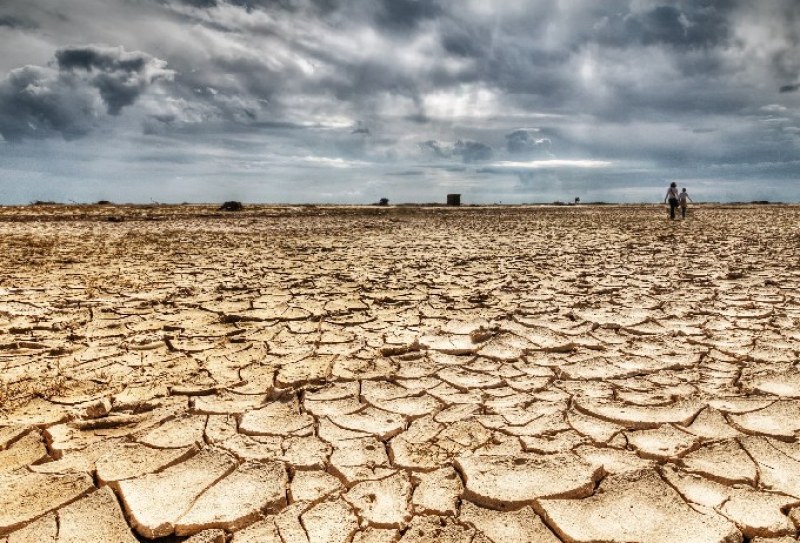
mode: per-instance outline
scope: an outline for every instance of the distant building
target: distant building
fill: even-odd
[[[447,194],[447,205],[450,206],[460,206],[461,202],[461,194]]]

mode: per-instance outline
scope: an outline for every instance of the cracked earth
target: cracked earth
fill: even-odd
[[[243,213],[223,214],[202,206],[150,207],[0,207],[0,543],[157,541],[294,543],[741,542],[797,542],[800,512],[800,208],[788,206],[695,206],[688,221],[667,222],[662,207],[402,208],[247,207]]]

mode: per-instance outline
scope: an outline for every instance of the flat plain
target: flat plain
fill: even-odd
[[[741,542],[796,542],[800,514],[800,206],[697,205],[684,221],[669,221],[662,206],[398,207],[249,206],[229,214],[210,206],[97,206],[0,207],[0,543],[161,541],[294,543]]]

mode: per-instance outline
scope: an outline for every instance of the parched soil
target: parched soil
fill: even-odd
[[[661,206],[489,207],[484,208],[247,206],[240,212],[220,212],[216,206],[36,206],[0,209],[0,543],[161,541],[290,543],[725,542],[797,542],[800,514],[800,206],[693,206],[686,221],[669,221]]]

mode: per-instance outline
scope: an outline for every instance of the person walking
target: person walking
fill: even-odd
[[[686,213],[688,201],[693,201],[687,192],[687,188],[683,188],[681,192],[678,197],[679,203],[681,209],[681,213],[682,219],[686,219]]]
[[[665,202],[669,201],[670,209],[670,219],[675,220],[675,211],[679,204],[679,200],[678,199],[679,195],[676,182],[672,182],[669,187],[666,194],[664,201]]]

